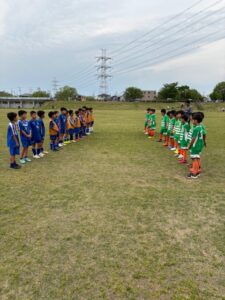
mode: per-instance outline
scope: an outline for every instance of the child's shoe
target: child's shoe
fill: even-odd
[[[33,156],[33,158],[38,159],[40,159],[40,156],[36,154],[36,155]]]
[[[25,158],[21,158],[20,161],[21,164],[26,164],[26,159]]]
[[[42,152],[45,154],[49,154],[49,152],[47,151]]]
[[[31,162],[32,160],[30,158],[26,157],[25,160],[27,162]]]
[[[39,156],[41,158],[42,158],[46,155],[44,153],[40,153]]]

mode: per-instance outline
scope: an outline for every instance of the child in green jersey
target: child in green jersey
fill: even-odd
[[[155,109],[151,109],[150,111],[149,126],[149,139],[151,139],[155,136],[156,124],[156,117],[155,113],[156,111]]]
[[[162,142],[163,138],[164,135],[164,141],[166,140],[167,132],[168,125],[169,121],[169,118],[166,112],[166,109],[162,109],[161,112],[162,117],[161,121],[161,125],[160,134],[158,142]]]
[[[169,113],[168,111],[169,120],[167,132],[167,138],[165,143],[164,146],[170,148],[168,149],[174,148],[174,130],[175,120],[176,122],[175,117],[175,115],[176,111],[170,111]]]
[[[144,125],[144,132],[147,136],[148,134],[148,126],[150,114],[150,108],[148,108],[146,112],[146,119]]]
[[[188,134],[190,129],[189,118],[186,114],[181,117],[181,124],[180,141],[180,152],[182,156],[182,157],[179,161],[179,163],[185,164],[187,163],[187,159],[188,141]]]
[[[200,161],[201,153],[203,149],[204,145],[204,132],[202,124],[203,117],[201,113],[196,113],[192,115],[193,128],[192,139],[188,147],[190,151],[192,162],[192,167],[190,170],[190,174],[188,174],[188,178],[193,179],[197,178],[200,174]]]
[[[179,149],[180,149],[179,145],[180,141],[181,125],[181,118],[184,114],[184,112],[182,111],[177,111],[175,115],[175,119],[176,119],[174,127],[174,148],[170,149],[173,151],[175,151],[175,155],[178,156],[179,154]]]

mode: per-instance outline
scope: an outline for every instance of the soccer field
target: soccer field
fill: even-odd
[[[91,299],[225,299],[225,126],[225,114],[209,107],[205,112],[208,144],[203,154],[203,174],[197,181],[188,181],[185,177],[188,172],[187,166],[179,165],[171,152],[163,148],[161,144],[148,140],[143,133],[144,120],[145,116],[144,105],[128,104],[121,105],[92,104],[95,109],[96,126],[94,134],[79,143],[68,145],[58,153],[51,153],[46,157],[25,166],[20,170],[9,170],[8,165],[8,154],[5,144],[5,134],[7,123],[6,110],[0,110],[0,238],[0,300],[17,299],[21,300],[34,299]],[[160,121],[160,114],[158,109],[158,126]]]

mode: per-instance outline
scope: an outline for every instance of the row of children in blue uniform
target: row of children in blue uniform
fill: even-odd
[[[21,166],[16,163],[16,156],[20,154],[20,163],[25,164],[32,161],[28,156],[29,147],[32,146],[33,159],[39,159],[45,156],[49,152],[44,150],[44,143],[46,135],[46,131],[44,121],[45,115],[45,111],[37,111],[39,112],[31,111],[30,114],[30,121],[27,120],[27,112],[21,109],[18,113],[12,112],[8,113],[7,116],[10,122],[8,127],[7,136],[7,144],[10,154],[10,168],[15,169],[19,169]],[[67,110],[66,108],[61,108],[60,115],[58,111],[52,111],[48,113],[50,119],[49,124],[50,150],[57,151],[63,146],[73,142],[77,142],[85,136],[90,135],[93,131],[94,122],[93,109],[85,107],[78,109],[75,113],[71,110]],[[20,151],[20,144],[22,144],[22,151]]]

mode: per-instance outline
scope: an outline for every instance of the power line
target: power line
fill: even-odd
[[[129,58],[123,61],[123,63],[129,62],[131,60],[137,59],[140,57],[144,57],[142,56],[151,53],[156,52],[156,51],[169,46],[169,45],[173,44],[181,39],[182,41],[182,39],[187,37],[187,35],[182,35],[182,37],[177,37],[179,38],[174,39],[169,42],[168,41],[164,39],[165,42],[160,44],[157,48],[153,47],[157,45],[157,42],[155,45],[151,45],[147,47],[146,47],[142,50],[149,49],[153,49],[149,51],[149,50],[141,54],[135,55],[137,56],[132,56]],[[221,18],[216,20],[203,26],[197,30],[196,29],[195,33],[200,31],[205,28],[215,24],[217,23],[218,24],[221,20],[224,21],[224,17]],[[187,26],[177,31],[180,32],[185,28],[189,28],[191,26]],[[114,65],[115,66],[119,65],[119,62]],[[198,23],[200,21],[198,21],[194,23]],[[171,36],[167,36],[167,38],[169,37]],[[192,23],[191,27],[193,25]],[[208,18],[208,15],[207,16]]]
[[[216,14],[222,10],[216,10],[216,11],[208,13],[208,14],[203,16],[202,18],[195,21],[193,22],[195,23],[186,24],[180,28],[179,27],[180,24],[176,24],[171,27],[172,28],[167,29],[168,32],[171,29],[175,28],[179,29],[169,35],[166,36],[166,39],[167,38],[177,33],[178,33],[182,32],[188,28],[192,27],[194,25],[199,23],[199,22],[204,20]],[[161,37],[158,41],[154,42],[154,38],[147,41],[151,41],[151,43],[147,46],[140,50],[135,51],[132,54],[140,53],[140,51],[142,51],[146,49],[151,48],[158,44],[159,43],[160,45],[160,42],[165,40],[164,36],[162,39]],[[224,0],[220,0],[215,2],[217,3],[212,5],[211,5],[205,9],[202,10],[194,15],[183,21],[184,23],[187,22],[194,17],[195,17],[198,15],[199,15],[210,8],[214,7],[219,3],[223,1]],[[119,63],[119,62],[123,61],[124,58],[120,58],[116,63],[117,66]],[[129,51],[129,53],[131,56],[131,51],[138,47],[134,47],[134,48]],[[126,59],[125,62],[129,60],[130,59]],[[140,47],[140,45],[137,46]],[[167,44],[167,41],[166,42]],[[132,58],[133,60],[133,57]]]
[[[209,44],[208,37],[213,36],[218,33],[221,33],[220,29],[219,31],[214,32],[209,35],[202,37],[202,38],[195,41],[193,42],[197,43],[203,41],[206,37],[207,39],[206,43],[204,43],[200,45],[196,45],[195,47],[191,47],[190,49],[187,49],[187,47],[190,46],[190,43],[185,44],[181,47],[179,47],[168,52],[162,55],[159,55],[155,57],[156,61],[154,62],[150,62],[152,63],[147,66],[146,65],[146,61],[141,62],[137,64],[123,70],[121,70],[116,73],[114,73],[118,75],[125,74],[128,72],[131,72],[155,65],[161,63],[170,59],[178,56],[178,54],[172,54],[172,56],[168,56],[169,53],[173,53],[184,48],[186,48],[186,49],[186,50],[179,53],[179,57],[182,53],[183,54],[190,52],[190,50],[197,49],[203,46],[204,45]],[[218,37],[210,41],[210,43],[216,41],[220,39],[224,39],[225,37],[224,35],[219,38]],[[165,59],[163,60],[160,59],[163,57],[165,56]],[[142,64],[145,64],[143,67]],[[193,45],[192,43],[191,46]],[[159,58],[158,60],[156,59]]]
[[[122,46],[118,49],[114,51],[111,52],[111,56],[112,54],[115,58],[117,52],[119,52],[121,55],[121,50],[125,49],[129,46],[135,43],[143,38],[147,36],[161,27],[165,25],[170,23],[171,22],[175,19],[176,19],[192,9],[202,2],[204,1],[202,0],[200,0],[196,2],[191,6],[189,7],[177,14],[175,16],[159,25],[156,26],[152,29],[146,33],[135,39],[130,42],[129,43]]]

